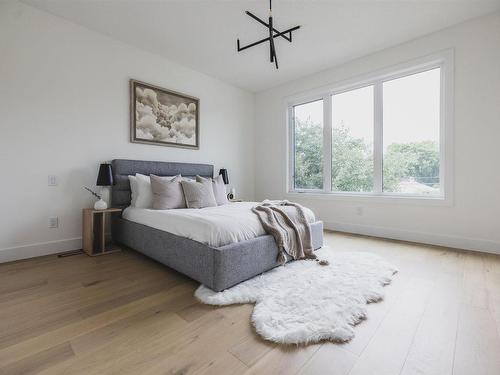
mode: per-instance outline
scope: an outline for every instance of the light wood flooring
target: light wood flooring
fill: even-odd
[[[356,327],[356,337],[347,344],[322,343],[303,347],[285,347],[265,342],[255,335],[249,321],[252,305],[243,305],[215,308],[197,303],[193,296],[197,283],[132,251],[127,251],[93,258],[83,255],[61,258],[51,256],[0,265],[0,374],[302,374],[394,375],[399,374],[465,375],[500,374],[500,257],[491,255],[329,232],[325,234],[326,241],[334,251],[366,251],[380,254],[398,266],[400,271],[386,291],[385,301],[368,305],[368,319]]]

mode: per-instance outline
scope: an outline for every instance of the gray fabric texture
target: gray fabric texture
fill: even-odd
[[[112,233],[114,240],[135,250],[177,271],[182,273],[199,282],[213,289],[213,250],[206,245],[195,241],[147,226],[120,218],[115,218],[112,222]]]
[[[184,192],[184,196],[186,201],[186,206],[189,208],[197,208],[212,207],[217,206],[213,190],[213,186],[211,179],[199,179],[197,175],[197,181],[181,181],[182,188]]]
[[[169,267],[182,273],[216,291],[221,291],[280,265],[276,260],[279,250],[274,239],[271,235],[264,235],[247,241],[239,242],[216,248],[167,232],[129,221],[117,216],[112,222],[112,230],[114,239],[120,243],[144,254]],[[310,225],[314,250],[320,248],[323,244],[323,223],[319,221]]]
[[[197,175],[204,177],[213,177],[213,165],[203,164],[169,162],[116,159],[111,162],[113,172],[114,184],[112,187],[112,206],[124,208],[130,205],[131,195],[130,186],[128,176],[138,173],[148,175],[153,174],[159,176],[172,176],[181,175],[187,178],[193,178]]]
[[[156,210],[186,208],[186,204],[182,187],[180,183],[182,179],[180,175],[176,176],[172,178],[168,177],[161,177],[153,175],[150,175],[151,181],[151,186],[153,197],[152,208]]]
[[[180,272],[216,291],[221,291],[279,265],[276,260],[278,253],[278,248],[272,236],[266,235],[247,241],[235,243],[218,248],[213,248],[198,242],[140,224],[132,222],[117,216],[112,218],[112,230],[114,239],[120,243],[144,254],[171,268]],[[184,177],[194,178],[197,174],[203,177],[213,177],[213,165],[116,159],[112,161],[113,176],[115,183],[112,188],[112,207],[126,207],[130,205],[131,196],[128,176],[138,173],[148,175],[153,174],[159,176],[174,176],[180,174]],[[314,250],[320,248],[323,244],[323,223],[319,221],[310,225]]]

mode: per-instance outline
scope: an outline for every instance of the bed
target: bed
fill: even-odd
[[[130,207],[131,195],[128,176],[137,173],[148,175],[170,176],[180,174],[186,177],[213,177],[214,169],[212,165],[200,164],[116,159],[111,163],[115,183],[112,188],[112,206],[126,209],[122,216],[113,218],[112,223],[113,236],[116,241],[190,277],[216,291],[221,291],[273,268],[279,265],[277,261],[278,249],[273,237],[264,233],[262,227],[251,220],[258,220],[256,216],[247,215],[243,218],[240,214],[243,210],[249,210],[254,203],[248,202],[230,204],[211,211],[207,208],[191,212],[194,209],[188,209],[157,211]],[[311,225],[314,250],[323,246],[323,222],[315,221]],[[215,229],[226,227],[230,217],[235,217],[234,222],[240,224],[237,229],[224,231]],[[203,216],[210,217],[209,221]]]

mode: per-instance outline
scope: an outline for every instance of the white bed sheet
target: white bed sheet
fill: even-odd
[[[257,216],[250,209],[260,203],[256,202],[235,202],[220,206],[197,209],[184,209],[156,210],[132,207],[125,208],[122,216],[127,220],[168,232],[206,244],[213,247],[218,247],[232,243],[248,240],[266,234]],[[306,208],[306,215],[309,222],[315,222],[315,217],[312,211]]]

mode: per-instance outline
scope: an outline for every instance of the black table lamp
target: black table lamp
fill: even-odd
[[[113,181],[112,168],[110,164],[100,164],[97,180],[96,185],[99,186],[109,186],[113,185]]]
[[[98,175],[96,183],[97,186],[109,186],[113,185],[114,180],[113,182],[112,168],[110,164],[100,164]],[[105,200],[103,199],[102,194],[100,195],[93,193],[99,200],[94,204],[94,209],[98,210],[102,210],[107,209],[108,206]]]
[[[228,185],[229,183],[228,175],[227,170],[228,169],[220,169],[219,174],[220,176],[221,174],[225,185]]]

